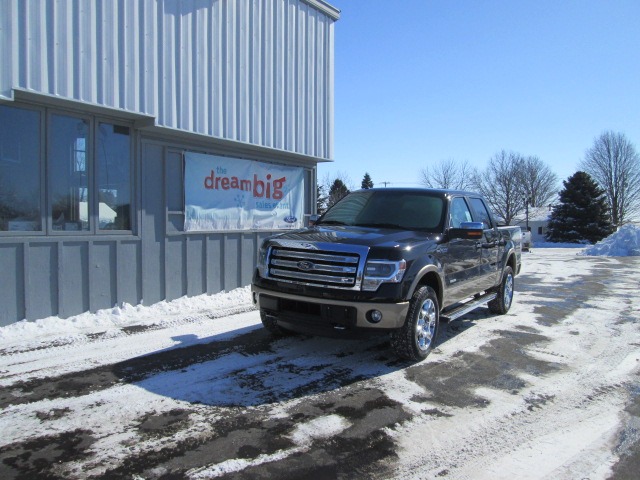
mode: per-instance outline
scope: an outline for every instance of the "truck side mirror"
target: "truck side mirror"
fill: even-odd
[[[484,224],[481,222],[463,222],[460,224],[460,228],[453,228],[449,229],[449,237],[452,239],[458,238],[463,239],[481,240],[484,234]]]

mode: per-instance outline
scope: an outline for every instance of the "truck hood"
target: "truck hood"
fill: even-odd
[[[409,249],[419,245],[438,242],[441,238],[441,234],[415,231],[345,226],[319,226],[297,231],[280,234],[273,237],[274,240],[295,241],[311,243],[336,243],[357,245],[373,248],[394,248]]]

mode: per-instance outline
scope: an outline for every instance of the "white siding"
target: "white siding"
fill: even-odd
[[[155,116],[156,125],[303,154],[321,159],[332,159],[333,127],[333,25],[339,12],[320,0],[138,0],[134,1],[2,0],[0,11],[0,97],[12,99],[14,88]]]

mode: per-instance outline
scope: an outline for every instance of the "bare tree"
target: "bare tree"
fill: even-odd
[[[322,186],[327,193],[330,190],[336,179],[341,181],[350,191],[356,190],[357,188],[349,176],[349,175],[342,171],[339,171],[334,174],[328,171],[324,176],[321,183]]]
[[[519,167],[519,181],[523,194],[529,201],[530,206],[537,207],[545,205],[549,203],[557,193],[559,185],[557,176],[553,173],[549,167],[536,156],[530,156],[521,159],[521,163]]]
[[[508,225],[525,208],[526,196],[524,195],[520,179],[524,161],[523,157],[519,153],[502,151],[491,158],[487,168],[482,172],[476,171],[473,177],[475,189],[485,197],[494,213]]]
[[[473,186],[472,179],[473,173],[468,161],[457,161],[453,159],[447,159],[426,167],[421,170],[421,183],[429,188],[435,188],[461,190],[468,190]]]
[[[585,157],[581,164],[581,168],[594,178],[599,185],[605,192],[610,208],[613,226],[618,227],[626,223],[640,211],[640,158],[633,145],[624,134],[607,131],[594,140],[593,146],[586,152]]]

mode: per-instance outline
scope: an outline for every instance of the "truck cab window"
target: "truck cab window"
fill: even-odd
[[[453,199],[451,203],[450,216],[450,228],[461,228],[461,224],[464,222],[471,222],[472,218],[471,213],[464,198],[460,197]]]
[[[483,201],[479,198],[471,198],[470,202],[474,212],[475,221],[482,222],[485,230],[492,227],[491,217]]]

